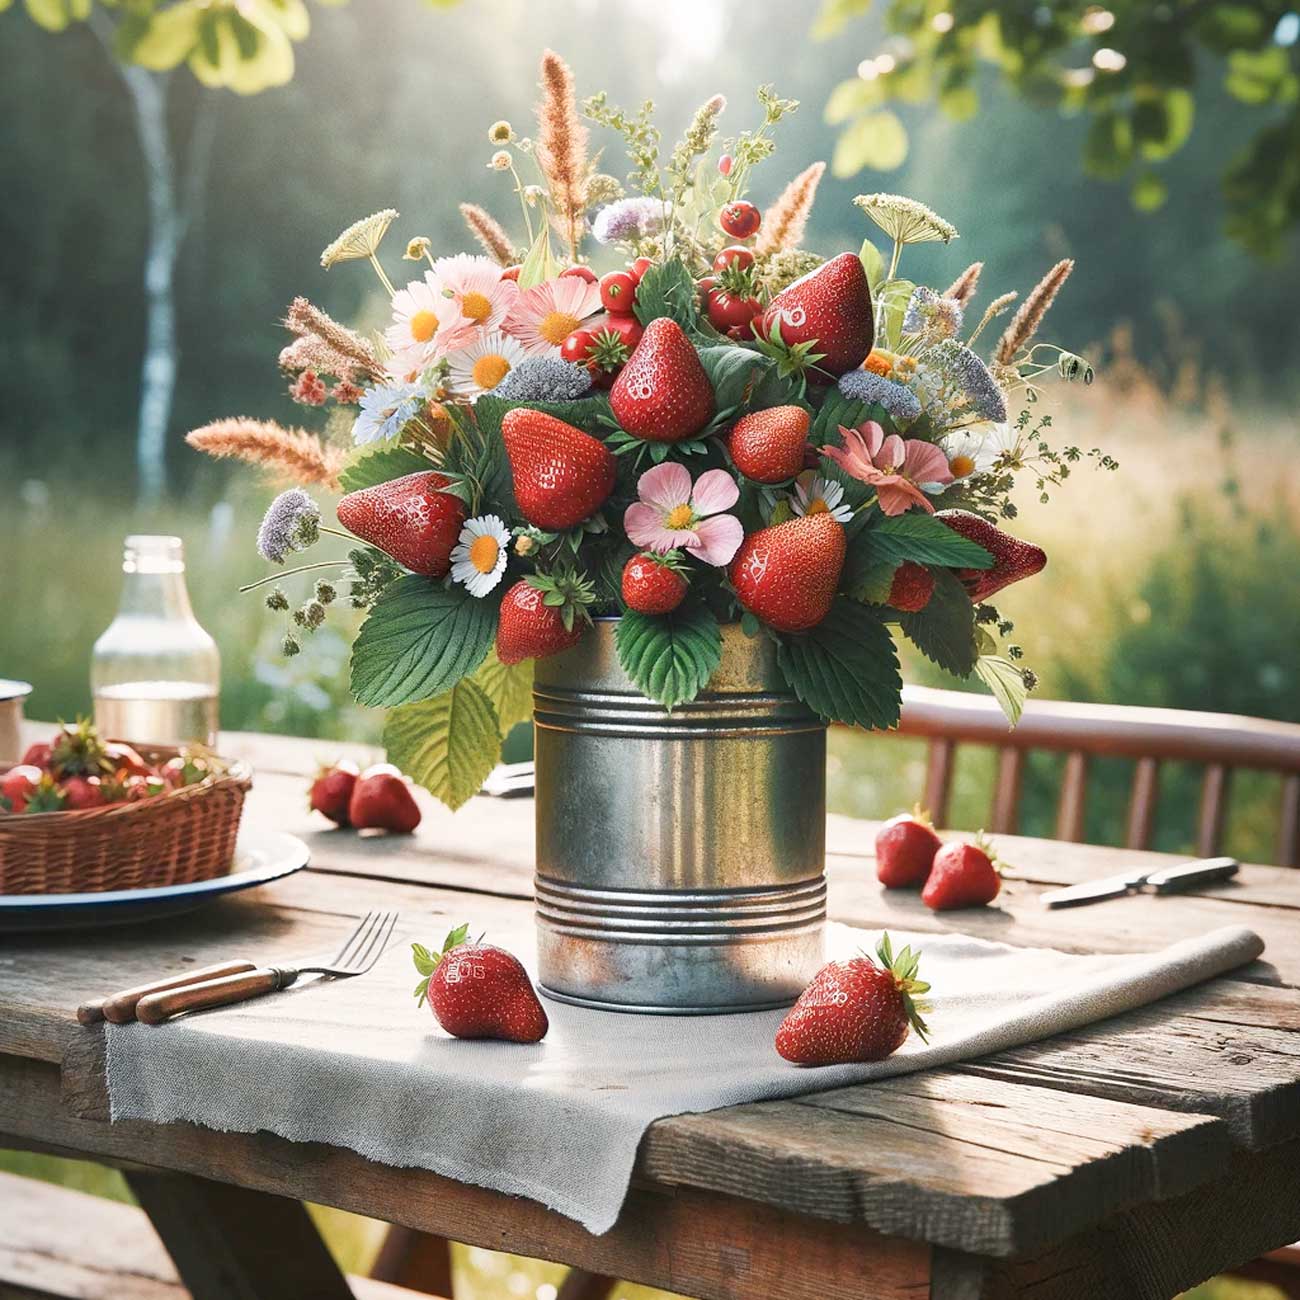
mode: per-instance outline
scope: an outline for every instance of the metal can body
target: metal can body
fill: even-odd
[[[825,725],[788,691],[777,668],[774,647],[766,638],[746,638],[736,626],[724,627],[722,663],[704,693],[670,712],[639,694],[617,663],[613,620],[602,620],[569,652],[537,662],[534,694],[536,783],[537,913],[540,984],[550,996],[618,1010],[706,1014],[782,1005],[795,999],[822,961],[825,917]]]

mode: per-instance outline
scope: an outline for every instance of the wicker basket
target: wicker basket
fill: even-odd
[[[234,763],[222,774],[152,799],[90,809],[9,816],[0,814],[0,894],[76,893],[167,886],[205,880],[225,873],[232,863],[244,797],[251,786],[251,770],[243,763]],[[161,762],[179,752],[175,748],[152,747],[141,752],[150,762]]]

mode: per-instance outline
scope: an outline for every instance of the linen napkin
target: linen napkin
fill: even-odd
[[[406,943],[393,945],[370,975],[333,984],[317,981],[242,1006],[193,1016],[162,1026],[108,1025],[107,1075],[113,1119],[183,1120],[226,1131],[269,1131],[291,1140],[338,1144],[386,1165],[423,1168],[465,1182],[536,1199],[599,1235],[614,1225],[625,1196],[641,1137],[651,1123],[665,1116],[815,1092],[985,1055],[1114,1016],[1255,959],[1264,943],[1244,927],[1227,927],[1146,955],[1081,955],[1007,945],[963,936],[891,933],[896,950],[909,943],[921,953],[921,975],[931,983],[928,1046],[911,1034],[898,1053],[878,1063],[808,1069],[786,1064],[772,1046],[783,1011],[697,1017],[620,1014],[545,1002],[552,1029],[540,1044],[451,1040],[410,996],[415,977]],[[830,956],[874,949],[880,933],[834,924],[827,929]],[[511,947],[533,969],[519,942]]]

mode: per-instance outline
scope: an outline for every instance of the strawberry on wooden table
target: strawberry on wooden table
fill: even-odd
[[[981,546],[993,556],[994,564],[988,569],[955,569],[955,574],[961,580],[974,603],[984,601],[1010,584],[1040,572],[1046,566],[1047,556],[1041,548],[1004,532],[992,523],[970,512],[958,510],[944,510],[934,516],[952,530]]]
[[[926,1008],[915,999],[929,991],[929,985],[917,978],[919,958],[908,946],[895,955],[887,932],[878,945],[876,962],[865,954],[825,965],[814,977],[780,1025],[774,1042],[779,1055],[795,1064],[815,1066],[883,1060],[899,1048],[913,1028],[924,1043],[929,1032],[921,1014]]]
[[[350,825],[349,807],[352,795],[360,773],[357,765],[349,760],[341,760],[332,765],[322,765],[309,789],[309,809],[321,813],[342,828]]]
[[[356,829],[380,829],[397,833],[412,833],[420,823],[421,814],[412,794],[407,780],[398,768],[390,764],[379,764],[366,768],[356,779],[348,804],[348,820]]]
[[[579,524],[597,511],[613,489],[617,469],[614,456],[600,441],[572,425],[546,413],[521,407],[508,411],[502,421],[502,436],[511,468],[515,496],[521,513],[534,527],[560,532]]]
[[[629,608],[642,614],[657,615],[669,613],[680,605],[688,590],[688,580],[681,571],[679,553],[671,552],[664,555],[645,553],[632,556],[625,565],[621,581],[622,598]]]
[[[508,590],[502,600],[496,638],[496,653],[501,664],[510,665],[532,658],[542,658],[562,652],[579,642],[590,621],[584,607],[592,600],[590,589],[582,582],[565,577],[535,574],[518,582]]]
[[[921,896],[924,903],[933,910],[948,910],[986,905],[996,897],[1001,887],[1001,879],[992,845],[982,834],[973,842],[957,842],[946,844],[936,853]]]
[[[698,354],[679,324],[667,317],[659,317],[647,325],[639,343],[610,390],[611,409],[624,431],[649,441],[678,442],[700,432],[713,416],[716,407],[714,391]]]
[[[821,354],[818,367],[836,376],[858,368],[871,350],[874,339],[874,320],[870,290],[860,258],[854,253],[843,253],[791,284],[771,301],[763,315],[761,328],[764,338],[771,338],[778,327],[782,345],[788,347],[815,342],[815,351]]]
[[[348,493],[337,504],[338,521],[359,538],[382,550],[414,573],[443,578],[450,570],[450,557],[466,518],[466,506],[459,498],[443,490],[452,482],[447,476],[433,471],[422,471]]]
[[[930,872],[933,861],[942,844],[927,816],[919,808],[911,813],[902,813],[885,822],[878,831],[875,840],[877,878],[888,888],[905,888],[923,885]]]
[[[755,411],[742,416],[731,429],[727,445],[738,469],[749,478],[757,482],[771,484],[783,482],[796,476],[803,468],[810,422],[809,412],[801,406],[785,405]]]
[[[746,536],[730,566],[729,577],[744,608],[778,631],[797,632],[813,628],[827,616],[834,600],[846,553],[847,542],[844,528],[829,512],[796,517]]]
[[[530,1044],[543,1039],[549,1027],[548,1019],[524,967],[512,953],[495,946],[467,940],[468,926],[462,925],[448,934],[439,952],[433,952],[419,944],[413,944],[413,959],[422,977],[414,992],[420,1004],[427,1000],[440,1026],[453,1037],[469,1039],[495,1039]]]

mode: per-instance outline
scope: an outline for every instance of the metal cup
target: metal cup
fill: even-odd
[[[24,701],[33,689],[29,683],[0,678],[0,764],[18,762],[23,752],[21,733],[22,729]]]
[[[826,726],[787,689],[768,638],[746,638],[737,625],[723,628],[722,664],[698,699],[668,711],[641,695],[618,666],[612,619],[601,619],[573,650],[538,662],[534,687],[536,787],[536,886],[540,985],[553,998],[609,1009],[669,1013],[717,1013],[786,1005],[797,997],[823,960],[826,886],[824,874]]]

